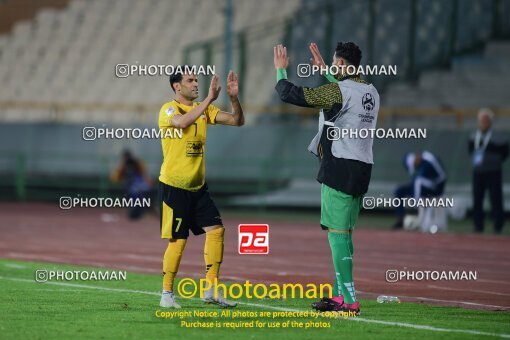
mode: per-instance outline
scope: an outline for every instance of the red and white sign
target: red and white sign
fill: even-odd
[[[239,224],[238,241],[238,246],[239,254],[269,254],[269,225],[265,224]]]

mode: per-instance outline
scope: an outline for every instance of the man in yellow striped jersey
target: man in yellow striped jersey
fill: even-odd
[[[230,71],[227,80],[227,90],[232,106],[232,113],[222,111],[211,104],[217,99],[221,89],[218,84],[218,76],[213,75],[207,97],[201,102],[194,102],[198,97],[198,81],[196,75],[186,71],[186,67],[181,67],[184,71],[170,75],[170,85],[175,94],[174,100],[163,105],[159,114],[159,129],[172,129],[174,133],[162,135],[173,138],[162,138],[162,146],[164,158],[160,173],[159,181],[161,205],[161,237],[169,241],[163,260],[163,292],[159,306],[169,308],[180,308],[173,291],[174,281],[190,230],[196,235],[206,234],[204,257],[206,268],[206,279],[212,283],[218,279],[220,266],[223,258],[224,228],[219,212],[209,194],[205,178],[204,158],[207,124],[220,124],[241,127],[244,123],[243,111],[238,98],[238,76]],[[203,298],[204,302],[217,304],[223,307],[235,307],[236,303],[226,300],[220,293],[215,296],[213,287],[206,291]]]

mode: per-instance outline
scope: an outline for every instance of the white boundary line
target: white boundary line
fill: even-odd
[[[448,300],[432,298],[413,296],[407,296],[399,294],[397,297],[408,300],[405,302],[412,302],[421,301],[421,300],[439,303],[447,303],[454,304],[446,307],[458,307],[458,305],[463,305],[481,307],[485,307],[494,308],[502,310],[509,310],[510,307],[504,306],[484,304],[477,303],[464,301],[452,300]],[[381,293],[375,293],[357,290],[356,289],[356,293],[373,296],[386,295]],[[474,290],[469,290],[472,291]]]
[[[345,319],[347,320],[391,326],[396,326],[438,332],[463,333],[466,334],[490,336],[506,338],[510,338],[510,334],[500,333],[492,333],[474,330],[458,329],[453,329],[437,327],[400,322],[395,322],[361,318],[359,317]],[[94,289],[105,291],[125,293],[136,293],[140,294],[160,296],[160,293],[146,291],[104,287],[98,286],[79,284],[56,282],[52,282],[38,283],[33,280],[0,276],[0,279],[20,282],[24,282],[40,284],[50,284],[60,286]],[[303,310],[265,305],[253,303],[242,302],[238,302],[239,304],[264,309],[271,309],[281,311],[287,311],[302,312]],[[191,298],[194,300],[199,300],[196,298]]]
[[[428,285],[427,287],[435,289],[447,290],[472,292],[476,292],[486,294],[498,295],[505,296],[510,296],[510,294],[483,290],[467,289],[456,288],[450,287],[445,287],[433,285]]]
[[[439,299],[426,297],[412,296],[405,296],[399,295],[399,297],[408,299],[409,302],[418,301],[428,301],[434,303],[447,303],[453,306],[463,305],[475,307],[494,308],[506,310],[509,310],[510,308],[506,306],[502,306],[485,304],[463,301]],[[149,274],[161,273],[161,271],[137,266],[123,266],[121,270],[135,271],[141,273],[151,273]],[[87,262],[75,264],[77,265],[86,266],[95,266],[107,268],[112,264],[110,264],[99,262],[93,262],[87,261]],[[47,262],[51,262],[55,265],[60,264],[70,265],[63,259],[57,258],[52,258]],[[223,278],[229,280],[242,282],[247,279],[239,277],[222,275]],[[11,254],[22,255],[25,259],[34,261],[41,260],[41,259],[34,256],[17,253],[8,253]],[[356,290],[356,292],[360,294],[371,295],[376,296],[385,294],[382,293],[375,293]],[[180,272],[183,275],[195,278],[203,277],[194,273]],[[274,283],[271,281],[263,280],[259,280],[256,282],[267,283]],[[399,282],[398,285],[412,285],[411,283]],[[5,258],[9,260],[17,260],[20,258],[14,257],[12,258]],[[371,282],[369,279],[356,279],[362,281]],[[375,272],[380,272],[377,270],[368,270]],[[357,269],[362,271],[365,269]]]

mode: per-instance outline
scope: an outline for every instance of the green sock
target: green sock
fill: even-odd
[[[335,271],[335,285],[334,292],[336,291],[339,295],[343,295],[345,302],[350,304],[356,302],[356,297],[352,272],[352,255],[353,253],[352,238],[350,233],[344,233],[328,232],[328,238],[332,254]]]
[[[333,294],[333,296],[338,296],[342,295],[341,292],[341,290],[339,290],[338,279],[337,281],[336,273],[334,276]]]
[[[353,232],[349,233],[348,242],[349,240],[349,248],[351,253],[351,257],[353,256],[354,252],[352,237],[352,233]]]

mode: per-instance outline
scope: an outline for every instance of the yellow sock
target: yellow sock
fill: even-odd
[[[170,239],[166,250],[164,255],[163,262],[163,290],[168,291],[173,291],[174,280],[178,270],[180,262],[187,240],[185,239]]]
[[[218,279],[220,266],[222,262],[223,258],[224,242],[224,235],[225,229],[222,227],[206,232],[206,238],[204,250],[204,258],[206,266],[206,279],[212,282],[216,279]]]

